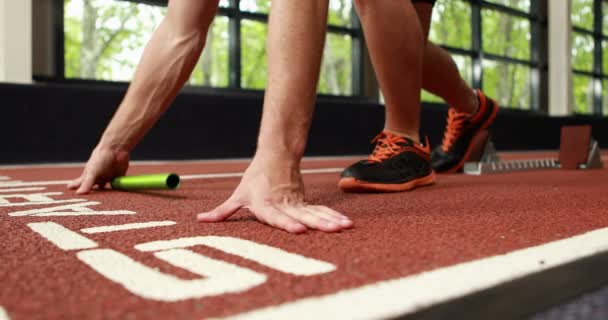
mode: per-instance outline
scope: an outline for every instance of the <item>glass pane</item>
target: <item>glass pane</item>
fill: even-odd
[[[574,75],[573,78],[573,82],[574,110],[576,113],[587,114],[591,114],[593,111],[593,83],[592,78],[586,76]]]
[[[447,0],[441,0],[436,3],[433,13],[432,22],[429,34],[429,38],[432,42],[453,47],[467,49],[471,48],[471,7],[469,3],[463,1]]]
[[[490,2],[498,4],[505,6],[523,11],[528,12],[530,11],[530,0],[488,0],[488,2]]]
[[[112,81],[130,81],[145,45],[153,32],[164,16],[165,8],[123,1],[114,1],[94,0],[85,2],[81,0],[65,0],[64,16],[65,56],[65,75],[69,78],[94,79]]]
[[[219,6],[222,7],[229,7],[230,5],[230,4],[229,0],[220,0]]]
[[[266,40],[268,28],[266,23],[259,22],[251,20],[242,20],[241,25],[241,31],[242,35],[241,40],[241,87],[252,89],[263,89],[266,87],[267,73],[266,45]]]
[[[572,34],[572,62],[573,68],[577,70],[592,71],[593,69],[593,60],[594,40],[592,36],[589,36],[574,32]]]
[[[224,87],[228,86],[228,65],[228,18],[217,16],[214,20],[210,27],[204,50],[194,70],[188,83],[191,85],[197,85],[219,87]]]
[[[589,30],[593,30],[593,0],[572,0],[571,20],[573,25]]]
[[[486,52],[498,55],[525,60],[530,60],[530,20],[499,12],[494,10],[482,9],[483,49]]]
[[[270,0],[240,0],[239,5],[240,10],[242,11],[246,11],[260,13],[268,13],[270,8]]]
[[[472,80],[472,71],[471,58],[467,56],[452,54],[452,57],[457,66],[460,73],[463,79],[471,86]],[[427,102],[438,102],[443,103],[444,101],[440,98],[424,90],[422,92],[422,101]]]
[[[496,99],[502,107],[513,107],[525,109],[530,109],[530,71],[528,67],[520,65],[493,61],[483,60],[483,90],[487,95]]]
[[[608,41],[604,41],[602,42],[603,62],[603,73],[607,75],[608,75]]]
[[[603,21],[603,34],[608,36],[608,1],[603,1],[602,3]]]
[[[331,25],[342,26],[348,27],[352,26],[351,20],[352,4],[352,0],[330,0],[329,5],[328,23]]]
[[[603,109],[603,115],[608,117],[608,80],[604,80],[606,81],[603,81],[603,93],[602,97]]]
[[[350,36],[330,33],[327,35],[318,87],[318,93],[337,95],[348,95],[352,94],[351,75],[352,64],[351,57],[352,40]]]

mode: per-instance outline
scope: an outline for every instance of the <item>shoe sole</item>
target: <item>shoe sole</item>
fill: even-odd
[[[369,183],[369,182],[361,181],[351,177],[347,178],[343,178],[339,180],[338,186],[342,191],[355,193],[372,192],[401,192],[411,190],[417,187],[427,186],[435,183],[436,177],[435,173],[432,171],[429,175],[403,183],[399,184]]]
[[[471,143],[468,147],[462,160],[454,166],[446,170],[439,172],[441,173],[450,174],[459,172],[463,168],[466,161],[469,157],[472,151],[473,151],[474,145]],[[495,110],[479,129],[477,135],[476,133],[470,141],[475,141],[480,131],[487,129],[491,125],[495,119],[499,109],[499,104],[495,100],[491,100],[495,106]]]

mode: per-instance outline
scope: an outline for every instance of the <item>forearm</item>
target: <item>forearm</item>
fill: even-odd
[[[327,19],[328,0],[320,0],[294,1],[290,0],[273,0],[269,24],[268,45],[268,83],[265,98],[264,112],[258,142],[258,153],[279,153],[298,161],[302,156],[305,148],[315,103],[316,91],[323,49]]]
[[[209,24],[215,12],[214,7],[208,8],[202,8],[198,10],[206,10],[202,16],[206,20],[195,26],[184,25],[183,21],[179,21],[180,15],[171,12],[171,6],[168,15],[153,35],[145,49],[131,84],[122,102],[99,142],[99,147],[130,152],[166,110],[188,78],[197,62],[203,49]]]

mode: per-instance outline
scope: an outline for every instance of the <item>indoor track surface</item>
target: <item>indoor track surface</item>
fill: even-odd
[[[243,209],[224,223],[198,223],[195,214],[212,209],[231,194],[248,162],[240,160],[224,161],[133,163],[128,174],[174,172],[182,176],[182,185],[176,191],[143,191],[139,192],[99,191],[81,197],[66,189],[65,183],[80,174],[82,165],[0,166],[0,319],[196,319],[209,318],[250,319],[368,319],[398,317],[439,318],[451,313],[453,319],[493,316],[522,316],[565,297],[606,283],[608,275],[595,269],[608,266],[608,169],[582,171],[548,170],[479,176],[439,175],[437,185],[395,194],[344,194],[336,188],[340,170],[356,158],[306,159],[303,166],[308,203],[327,205],[353,218],[355,228],[334,234],[311,231],[296,236],[264,225]],[[540,154],[504,155],[504,158],[536,157]]]

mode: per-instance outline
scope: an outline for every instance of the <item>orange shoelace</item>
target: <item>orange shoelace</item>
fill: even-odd
[[[401,152],[404,148],[403,143],[407,143],[405,138],[388,132],[380,132],[372,141],[372,143],[376,143],[374,150],[367,160],[371,162],[381,162]]]
[[[452,145],[461,135],[466,122],[470,115],[465,113],[460,113],[456,111],[452,108],[450,108],[448,114],[447,127],[445,131],[442,143],[442,148],[444,152],[448,152]]]

